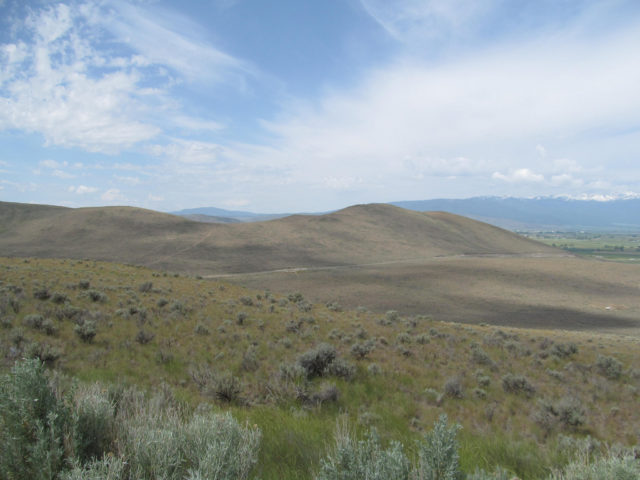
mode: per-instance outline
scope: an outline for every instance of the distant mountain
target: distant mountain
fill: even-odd
[[[195,221],[210,223],[223,223],[246,222],[250,222],[271,220],[285,217],[291,215],[290,213],[274,214],[266,214],[243,211],[227,210],[214,207],[202,207],[198,208],[186,209],[168,213],[188,218]]]
[[[469,217],[511,230],[598,230],[621,231],[640,231],[640,198],[608,200],[604,201],[548,197],[528,198],[476,197],[465,199],[439,199],[416,201],[406,201],[392,202],[392,205],[416,211],[444,211]]]

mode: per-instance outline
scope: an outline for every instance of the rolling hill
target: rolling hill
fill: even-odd
[[[415,212],[384,204],[361,205],[320,216],[296,215],[266,222],[234,224],[209,224],[191,221],[177,216],[130,207],[114,207],[69,209],[2,203],[0,207],[0,218],[7,227],[0,235],[0,248],[5,255],[68,258],[89,258],[132,263],[200,274],[230,274],[303,267],[319,267],[387,262],[438,256],[502,254],[555,254],[555,249],[483,223],[454,215],[440,212]]]

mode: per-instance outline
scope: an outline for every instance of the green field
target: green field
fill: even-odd
[[[560,248],[578,255],[619,262],[633,263],[640,262],[640,233],[622,233],[574,232],[538,232],[534,233],[522,233],[527,237],[554,247]]]

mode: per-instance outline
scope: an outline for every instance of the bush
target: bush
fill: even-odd
[[[35,329],[41,329],[44,321],[44,316],[37,314],[28,314],[23,319],[23,325]]]
[[[335,349],[331,344],[322,343],[315,348],[315,349],[307,351],[298,358],[298,363],[307,373],[308,378],[320,377],[324,374],[330,364],[335,360],[337,353]]]
[[[242,390],[242,386],[239,379],[230,372],[227,371],[221,374],[213,376],[212,380],[207,389],[207,394],[223,402],[231,403],[239,401]]]
[[[561,343],[562,344],[555,344],[551,350],[551,354],[556,356],[559,358],[565,358],[575,354],[578,352],[578,346],[574,343],[569,343],[565,344]]]
[[[418,446],[419,451],[418,478],[426,480],[460,480],[464,478],[464,473],[460,470],[458,450],[457,432],[461,427],[456,424],[450,427],[447,424],[447,416],[443,414],[439,418],[435,423],[433,430],[425,435],[423,440]]]
[[[464,397],[463,387],[459,378],[455,377],[447,380],[444,386],[444,391],[445,395],[451,398],[460,399]]]
[[[335,447],[321,463],[321,469],[315,480],[358,480],[362,479],[373,480],[406,480],[410,479],[411,465],[403,451],[402,445],[398,442],[392,442],[387,449],[383,449],[375,430],[371,430],[365,440],[356,441],[343,423],[336,429],[335,438]]]
[[[155,336],[155,334],[151,332],[148,332],[142,329],[140,329],[137,333],[135,337],[135,341],[141,345],[143,345],[147,344],[151,342]]]
[[[87,343],[91,343],[95,337],[97,333],[97,328],[95,322],[91,320],[85,320],[79,324],[74,327],[74,331],[83,342]]]
[[[49,366],[53,366],[62,354],[61,350],[47,343],[33,342],[27,345],[25,353],[25,358],[37,359]]]
[[[328,365],[323,373],[325,375],[333,376],[342,378],[346,380],[352,380],[355,375],[356,371],[356,367],[350,363],[340,358],[337,358]]]
[[[375,345],[375,341],[369,341],[365,342],[360,342],[353,344],[350,351],[353,356],[358,359],[363,359],[374,349]]]
[[[619,379],[622,373],[622,363],[614,357],[608,356],[598,355],[596,362],[596,366],[600,373],[607,378],[613,380]]]
[[[599,458],[592,462],[580,461],[575,461],[568,464],[562,471],[553,473],[548,480],[633,480],[640,478],[640,463],[637,459],[630,455],[618,457],[618,456],[611,455],[607,457]]]
[[[56,304],[64,304],[68,299],[67,295],[63,293],[59,292],[54,292],[52,296],[51,301]]]
[[[522,375],[508,374],[502,377],[502,384],[504,391],[508,393],[521,394],[527,397],[531,397],[535,394],[536,390],[534,386]]]
[[[34,289],[33,294],[34,298],[41,300],[48,300],[51,296],[51,294],[48,289],[49,288],[44,287],[40,288]]]
[[[153,287],[153,283],[150,281],[148,281],[141,284],[140,285],[138,289],[140,292],[145,293],[149,292],[151,291]]]
[[[106,295],[102,292],[98,290],[92,289],[91,290],[87,290],[85,294],[87,298],[94,302],[99,302],[103,303],[107,301],[108,299]]]
[[[0,450],[0,479],[31,479],[42,480],[54,478],[62,468],[64,460],[64,439],[70,431],[70,412],[64,405],[63,399],[57,397],[49,384],[43,364],[38,360],[25,360],[15,365],[9,374],[3,375],[0,379]]]
[[[115,410],[113,403],[101,391],[99,387],[96,385],[85,389],[76,396],[76,407],[74,417],[74,433],[73,438],[76,457],[83,463],[93,460],[99,460],[111,449],[112,443],[115,439],[115,420],[114,416]]]

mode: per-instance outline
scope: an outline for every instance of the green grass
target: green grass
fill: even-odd
[[[635,263],[640,262],[640,234],[636,233],[620,234],[589,232],[551,232],[547,233],[539,232],[525,235],[542,243],[565,250],[578,255],[612,261],[628,263]]]

